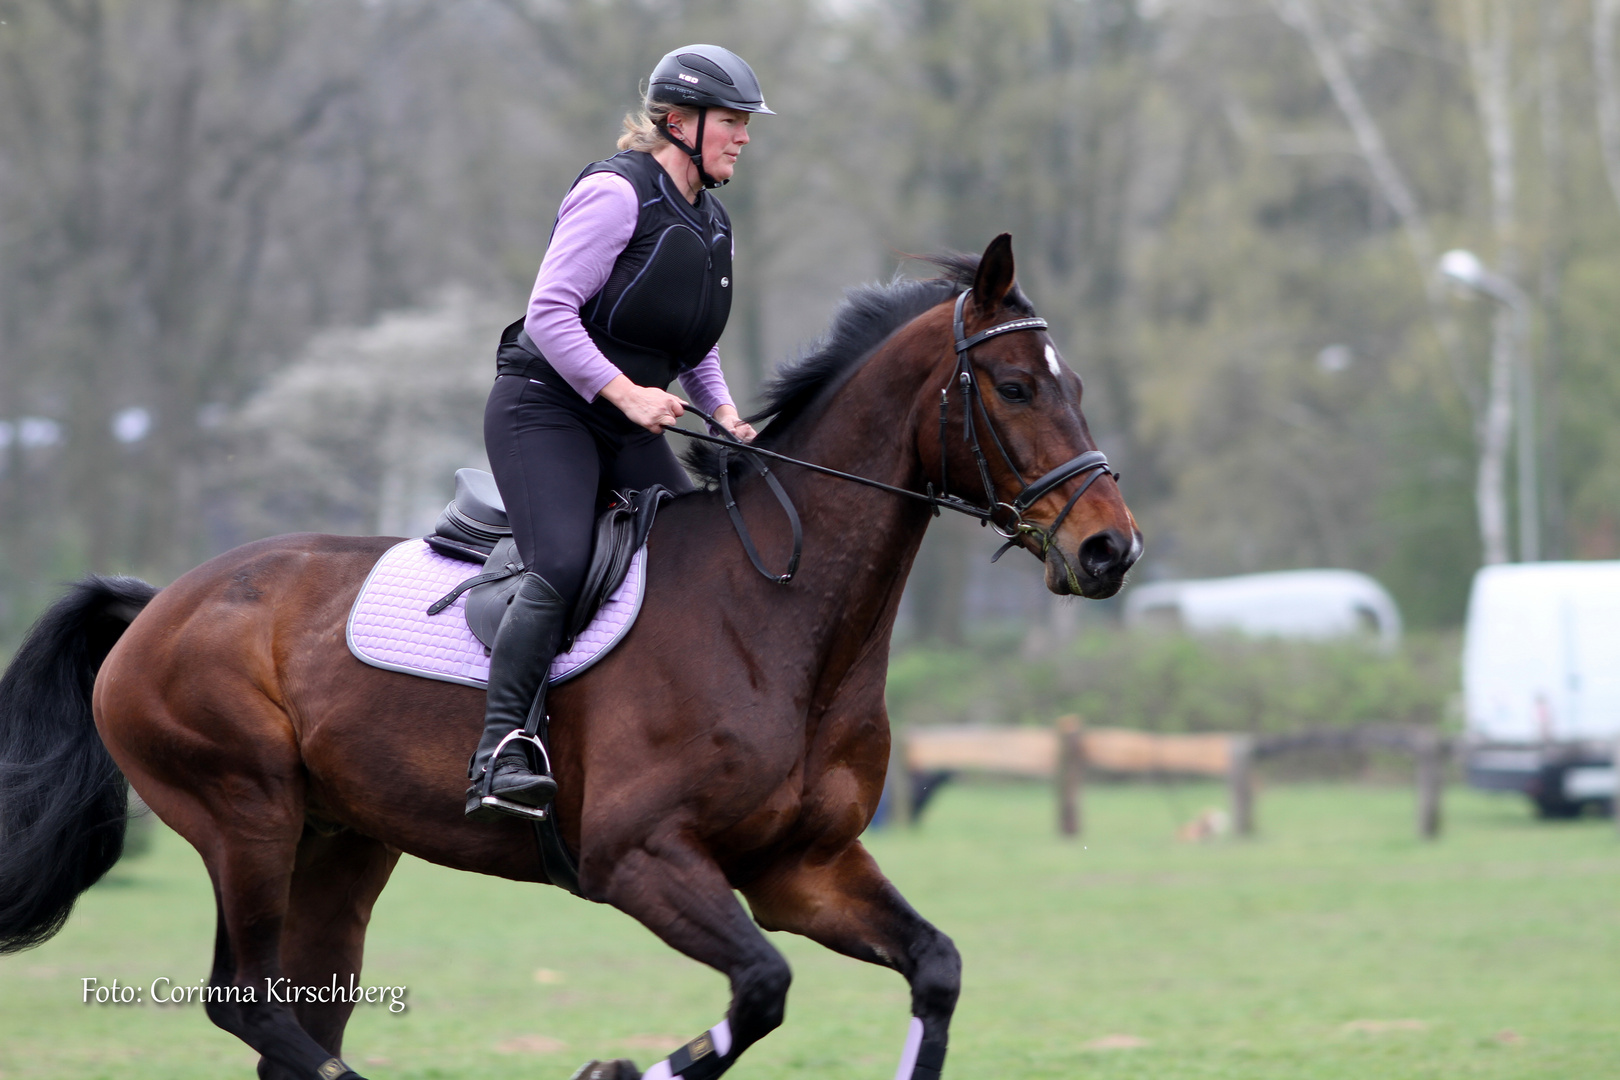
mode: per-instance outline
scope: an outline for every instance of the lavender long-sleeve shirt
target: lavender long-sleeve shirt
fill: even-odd
[[[538,273],[525,318],[525,330],[557,373],[589,402],[621,371],[596,346],[581,322],[580,308],[605,285],[613,266],[633,235],[640,211],[632,183],[615,173],[601,172],[584,177],[562,202],[553,236]],[[717,345],[697,366],[680,375],[680,383],[697,406],[712,415],[719,406],[733,404],[720,364]]]

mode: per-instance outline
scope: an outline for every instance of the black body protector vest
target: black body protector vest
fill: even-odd
[[[582,305],[580,313],[585,330],[603,354],[636,384],[666,389],[677,376],[700,363],[717,342],[729,318],[732,289],[732,236],[728,213],[709,191],[701,192],[695,204],[688,204],[661,164],[646,152],[626,151],[587,167],[573,184],[596,172],[612,172],[630,181],[640,207],[636,227],[603,287]],[[498,360],[501,374],[531,374],[546,360],[525,332],[522,318],[504,331]]]

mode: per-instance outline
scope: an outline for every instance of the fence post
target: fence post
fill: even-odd
[[[894,826],[907,827],[913,823],[913,783],[907,760],[907,734],[904,728],[891,722],[890,729],[891,744],[887,776],[887,784],[889,791],[888,823]]]
[[[1084,753],[1082,732],[1083,724],[1078,716],[1064,716],[1055,723],[1058,743],[1058,759],[1055,779],[1057,792],[1059,834],[1065,837],[1079,836],[1083,827],[1083,813],[1081,803],[1083,788]]]
[[[1611,797],[1611,810],[1613,814],[1617,829],[1620,829],[1620,738],[1617,738],[1614,747],[1612,765],[1616,774],[1616,790]]]
[[[1232,735],[1230,739],[1228,778],[1230,798],[1230,810],[1234,834],[1238,836],[1253,836],[1254,829],[1253,738],[1247,735]]]
[[[1442,822],[1442,796],[1446,740],[1437,732],[1424,730],[1416,733],[1413,737],[1417,791],[1417,823],[1419,838],[1429,840],[1436,839],[1440,835]]]

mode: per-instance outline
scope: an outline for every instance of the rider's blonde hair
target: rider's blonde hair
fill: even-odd
[[[659,130],[660,126],[667,124],[672,114],[687,115],[686,111],[675,105],[663,102],[647,102],[639,112],[627,113],[623,120],[623,131],[617,142],[618,149],[639,151],[651,153],[668,144]]]

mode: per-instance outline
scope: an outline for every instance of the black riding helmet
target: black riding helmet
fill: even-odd
[[[695,164],[704,188],[716,188],[728,181],[716,181],[704,168],[701,151],[708,108],[717,106],[749,113],[775,114],[766,104],[756,75],[745,61],[730,50],[715,45],[695,44],[669,52],[658,62],[649,79],[647,101],[697,109],[698,119],[695,145],[689,145],[675,138],[663,123],[658,124],[660,133],[669,141],[686,152]]]

